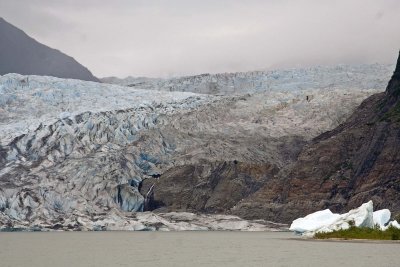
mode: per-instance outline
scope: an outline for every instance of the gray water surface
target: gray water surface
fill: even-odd
[[[385,266],[400,266],[399,258],[400,244],[388,242],[334,242],[297,240],[292,233],[280,232],[16,232],[12,233],[0,233],[0,266],[96,266],[235,266]]]

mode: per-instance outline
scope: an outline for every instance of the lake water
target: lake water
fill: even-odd
[[[0,266],[69,266],[175,266],[323,266],[399,266],[400,262],[399,258],[400,243],[382,242],[350,242],[312,241],[298,240],[292,233],[282,232],[16,232],[12,233],[0,233]]]

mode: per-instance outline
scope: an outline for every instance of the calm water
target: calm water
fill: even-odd
[[[399,266],[399,255],[400,243],[367,243],[311,241],[296,240],[292,233],[254,232],[58,232],[48,233],[42,232],[26,233],[0,233],[0,266],[131,266],[278,266]]]

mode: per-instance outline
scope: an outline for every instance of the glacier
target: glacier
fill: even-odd
[[[269,91],[297,91],[313,89],[343,89],[356,88],[369,89],[384,88],[395,66],[390,64],[369,64],[349,65],[341,64],[343,65],[325,66],[319,66],[304,68],[283,69],[232,73],[204,74],[192,76],[165,78],[129,77],[122,79],[114,77],[108,77],[101,79],[103,82],[150,90],[192,92],[204,94],[223,95],[227,95],[251,93]]]
[[[373,78],[360,81],[358,88],[356,81],[350,89],[347,82],[323,88],[305,83],[303,88],[284,86],[271,90],[262,84],[251,88],[231,94],[202,94],[190,92],[167,92],[163,90],[148,90],[140,88],[41,76],[27,76],[15,74],[0,75],[0,228],[84,230],[137,229],[269,229],[268,223],[247,221],[239,218],[224,217],[219,219],[195,213],[184,219],[179,227],[173,221],[174,216],[167,212],[154,214],[146,206],[161,174],[174,167],[189,165],[201,166],[204,177],[210,174],[214,165],[220,162],[264,163],[283,171],[291,165],[294,151],[319,134],[333,128],[345,120],[358,104],[370,95],[384,90],[384,85]],[[261,79],[263,72],[255,72],[235,75],[246,81],[243,88],[251,81]],[[318,76],[327,76],[326,80],[332,80],[336,74],[317,68]],[[373,67],[385,72],[389,66]],[[285,79],[277,77],[281,84],[285,84]],[[364,75],[353,75],[355,81]],[[297,71],[300,78],[303,71]]]

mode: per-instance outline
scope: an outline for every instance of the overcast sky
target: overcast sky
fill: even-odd
[[[395,63],[400,44],[400,0],[394,0],[212,0],[59,0],[0,0],[0,16],[20,28],[40,42],[57,49],[71,56],[87,67],[98,77],[111,76],[159,76],[186,75],[210,72],[228,72],[343,63]]]

